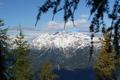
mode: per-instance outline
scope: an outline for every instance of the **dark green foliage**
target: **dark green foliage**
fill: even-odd
[[[15,74],[15,80],[29,80],[30,76],[30,63],[28,58],[29,52],[29,46],[27,42],[26,40],[25,42],[24,35],[22,33],[21,29],[20,28],[20,33],[19,34],[16,38],[14,42],[15,51],[14,49],[13,53],[15,56],[16,57],[15,66],[13,69],[13,70]]]
[[[104,20],[103,21],[105,11],[108,15],[109,9],[109,3],[108,5],[109,1],[110,0],[87,0],[87,4],[90,8],[91,7],[90,15],[94,15],[92,21],[91,20],[90,31],[93,32],[98,32],[100,27],[105,27]]]
[[[76,10],[78,5],[80,1],[81,0],[64,0],[64,3],[62,7],[60,7],[62,0],[46,0],[46,1],[39,9],[38,15],[37,16],[37,20],[35,25],[37,25],[37,23],[40,18],[41,14],[46,13],[49,9],[53,9],[53,20],[55,15],[55,14],[62,10],[64,11],[64,21],[65,23],[69,20],[68,19],[72,18],[71,19],[73,22],[74,24],[74,16],[75,10]]]
[[[102,42],[102,47],[100,53],[97,58],[96,65],[95,63],[95,68],[97,75],[98,80],[114,80],[112,79],[116,76],[114,76],[117,69],[116,63],[117,65],[117,59],[115,58],[115,54],[116,54],[114,50],[114,49],[111,48],[111,52],[110,50],[109,52],[111,44],[110,34],[108,33],[104,35],[104,40]]]
[[[2,21],[0,18],[0,80],[6,80],[7,78],[5,75],[9,67],[10,66],[6,65],[7,60],[6,62],[7,57],[6,59],[6,57],[9,51],[9,46],[8,41],[9,39],[7,33],[7,29],[3,29],[2,25],[3,27],[4,25],[3,19]]]
[[[49,62],[45,62],[42,66],[40,70],[41,70],[40,73],[40,80],[56,80],[56,79],[58,76],[54,73],[53,68],[53,64]]]

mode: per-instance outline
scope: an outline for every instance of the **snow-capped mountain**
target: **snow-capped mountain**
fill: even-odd
[[[90,42],[91,42],[90,36],[84,34],[79,32],[57,32],[53,34],[43,33],[41,34],[32,41],[32,47],[33,47],[31,52],[31,56],[34,62],[34,65],[35,67],[39,65],[45,61],[47,60],[51,60],[55,62],[54,63],[65,65],[63,66],[69,68],[73,67],[71,68],[75,67],[74,68],[82,67],[82,68],[86,66],[86,65],[88,66],[89,55],[90,49],[90,44],[91,46]],[[94,44],[95,48],[94,46],[94,52],[93,57],[95,57],[95,56],[98,51],[98,48],[101,46],[98,44]],[[96,36],[94,39],[94,42],[99,42],[99,40]],[[93,60],[92,62],[94,62]]]
[[[56,32],[58,33],[51,34],[45,33],[40,35],[35,39],[34,39],[32,44],[33,44],[32,46],[37,49],[40,50],[42,50],[44,47],[47,51],[48,49],[52,49],[56,48],[61,49],[63,50],[63,54],[67,55],[66,56],[66,57],[70,57],[69,53],[70,55],[70,53],[74,53],[79,49],[83,49],[88,46],[90,46],[90,42],[91,42],[90,36],[84,34],[79,32],[73,32],[75,33],[71,32],[73,33],[67,32]],[[94,39],[94,42],[98,42],[99,40],[96,36]],[[97,46],[98,48],[98,45],[94,45]]]
[[[40,50],[42,46],[45,46],[50,47],[54,46],[58,48],[62,47],[63,48],[70,47],[71,46],[76,47],[76,45],[78,45],[77,48],[78,46],[81,47],[88,46],[89,45],[91,40],[90,37],[90,36],[84,34],[79,32],[70,32],[72,33],[68,32],[57,32],[53,34],[45,33],[43,33],[33,40],[33,46],[39,48]],[[96,37],[94,39],[95,42],[100,40]]]

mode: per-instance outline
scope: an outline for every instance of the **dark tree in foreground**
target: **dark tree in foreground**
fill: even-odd
[[[114,76],[117,69],[116,67],[118,66],[116,66],[118,59],[113,58],[115,57],[115,50],[114,50],[111,48],[113,50],[109,51],[110,49],[109,48],[111,47],[109,47],[111,44],[110,33],[105,33],[104,35],[104,39],[102,41],[102,46],[99,54],[98,54],[95,66],[96,74],[97,72],[97,77],[98,79],[96,80],[112,80],[116,77]]]
[[[21,29],[20,30],[19,35],[17,36],[14,42],[15,51],[14,49],[13,53],[15,56],[16,57],[15,66],[13,69],[13,70],[15,73],[15,80],[30,80],[30,64],[28,56],[29,54],[29,46],[26,40],[25,39]]]
[[[7,29],[3,29],[2,25],[3,27],[4,25],[3,19],[2,21],[0,18],[0,80],[7,80],[7,76],[5,75],[8,68],[7,64],[6,63],[6,56],[8,53],[8,45],[9,47],[8,42],[8,38],[9,40],[7,33]]]
[[[113,45],[116,52],[116,57],[117,59],[120,52],[119,49],[120,33],[120,0],[114,0],[114,1],[113,5],[110,5],[110,1],[112,0],[85,0],[86,2],[86,7],[89,7],[90,9],[90,15],[92,16],[92,20],[90,26],[90,32],[92,32],[91,37],[91,45],[90,56],[92,55],[93,47],[93,42],[94,44],[93,40],[94,34],[101,31],[102,33],[109,32],[110,32],[111,38],[113,38]],[[37,20],[35,25],[37,25],[37,23],[40,18],[40,16],[50,10],[52,10],[53,14],[53,20],[55,15],[56,14],[61,11],[62,11],[65,13],[63,14],[64,18],[65,25],[66,23],[70,18],[74,25],[74,16],[75,12],[77,9],[79,5],[80,1],[81,0],[46,0],[43,5],[39,7],[39,11],[37,16]],[[105,22],[105,18],[104,20],[105,15],[107,16],[110,21],[111,19],[111,26],[106,25]]]
[[[53,68],[53,64],[49,62],[45,62],[42,66],[40,70],[40,80],[56,80],[56,79],[58,76],[54,73]]]

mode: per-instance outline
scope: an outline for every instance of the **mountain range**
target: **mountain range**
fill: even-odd
[[[37,71],[40,67],[40,65],[46,61],[50,61],[54,63],[57,68],[58,64],[61,68],[62,67],[69,69],[83,68],[87,68],[91,67],[94,63],[96,58],[96,56],[100,48],[100,41],[98,37],[94,37],[93,42],[94,40],[94,49],[92,57],[91,62],[89,62],[90,53],[90,49],[91,43],[90,45],[91,39],[91,37],[82,33],[78,32],[58,32],[51,34],[47,33],[43,33],[39,35],[34,39],[33,39],[31,43],[32,49],[31,48],[30,58],[31,58],[33,62],[33,66],[37,68],[36,69]]]

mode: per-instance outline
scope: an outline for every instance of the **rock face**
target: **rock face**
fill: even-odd
[[[89,66],[88,61],[89,58],[90,44],[91,41],[90,36],[77,32],[72,33],[66,32],[56,32],[58,33],[51,34],[45,33],[38,36],[38,37],[33,40],[31,44],[32,44],[31,56],[33,61],[34,61],[34,66],[38,66],[39,65],[43,62],[47,60],[50,60],[67,68],[83,68],[87,66]],[[96,53],[97,52],[99,47],[100,47],[100,44],[95,44],[94,50],[95,54],[93,54],[93,58],[95,57]],[[94,42],[99,42],[99,40],[96,36],[94,39]],[[90,62],[90,65],[94,62],[93,60],[91,64]]]

